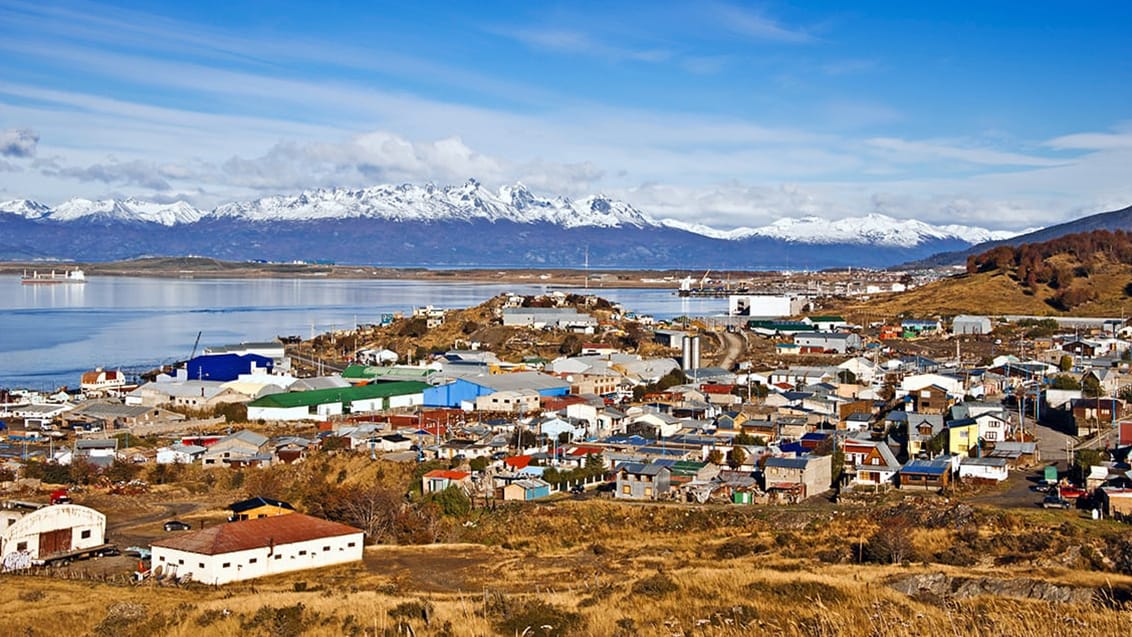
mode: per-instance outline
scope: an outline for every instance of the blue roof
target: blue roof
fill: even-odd
[[[809,440],[823,441],[828,438],[830,434],[827,432],[808,432],[802,436],[802,441],[811,441]]]
[[[942,475],[949,469],[950,463],[945,460],[942,461],[912,460],[905,465],[901,470],[902,472],[923,474],[930,475]]]
[[[772,467],[777,467],[795,469],[805,469],[808,462],[807,458],[798,458],[772,457],[767,460],[765,466]]]
[[[809,450],[802,446],[800,442],[789,442],[779,446],[780,450],[784,453],[807,453]]]
[[[690,452],[685,449],[676,449],[652,445],[651,446],[641,447],[638,451],[646,454],[666,456],[683,456]]]

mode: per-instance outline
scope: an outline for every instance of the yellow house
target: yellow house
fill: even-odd
[[[978,423],[972,419],[960,419],[951,421],[947,425],[947,452],[953,455],[968,455],[969,451],[978,445]]]
[[[294,507],[286,502],[258,496],[253,498],[231,504],[227,509],[231,512],[230,521],[238,521],[270,517],[295,513]]]

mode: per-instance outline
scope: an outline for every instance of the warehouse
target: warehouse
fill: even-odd
[[[30,566],[32,561],[40,561],[59,555],[99,546],[105,544],[106,520],[105,515],[91,508],[73,504],[61,504],[47,505],[19,502],[7,502],[0,511],[0,553],[3,557],[5,568]]]
[[[371,412],[395,408],[422,405],[425,390],[431,387],[426,383],[406,381],[403,382],[381,383],[355,387],[334,388],[267,395],[248,403],[248,420],[289,421],[322,419],[339,414]]]
[[[362,560],[364,531],[349,526],[297,513],[287,515],[260,518],[222,524],[156,541],[152,545],[152,563],[155,575],[218,585],[282,573],[323,567]]]

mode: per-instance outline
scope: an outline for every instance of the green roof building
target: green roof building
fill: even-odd
[[[401,407],[409,407],[423,404],[424,390],[430,387],[429,383],[410,381],[384,382],[354,387],[334,388],[297,392],[289,392],[267,395],[248,403],[248,419],[284,421],[305,420],[317,420],[340,414],[379,411]]]

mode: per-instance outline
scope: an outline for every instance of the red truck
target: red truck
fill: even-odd
[[[50,494],[50,503],[51,505],[72,503],[73,501],[70,497],[66,489],[57,489]]]

